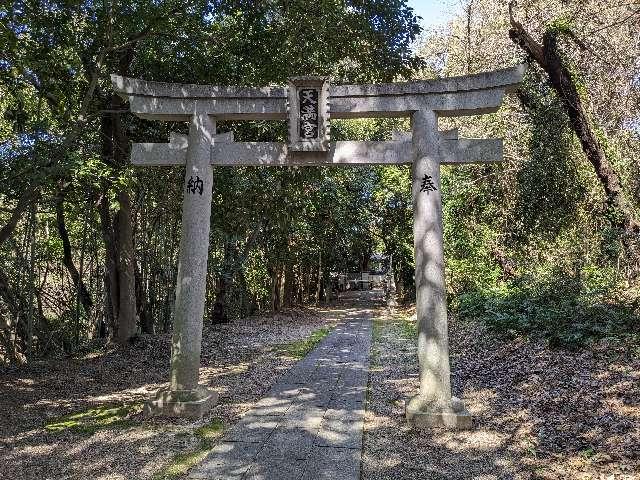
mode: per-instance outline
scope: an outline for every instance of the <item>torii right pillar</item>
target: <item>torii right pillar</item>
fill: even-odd
[[[437,114],[432,111],[417,111],[411,116],[413,154],[412,185],[412,197],[414,221],[415,280],[416,288],[416,307],[418,342],[418,355],[420,374],[420,389],[418,394],[407,402],[406,415],[408,422],[416,428],[444,427],[458,429],[469,429],[472,425],[472,418],[461,400],[452,397],[450,375],[447,306],[445,282],[443,234],[443,219],[440,174],[441,135],[438,131]]]

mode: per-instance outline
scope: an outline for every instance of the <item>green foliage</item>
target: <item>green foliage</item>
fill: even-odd
[[[304,74],[330,74],[334,83],[384,81],[410,77],[421,62],[410,47],[420,32],[418,21],[404,1],[385,2],[291,1],[240,2],[233,0],[146,1],[114,4],[28,0],[0,5],[0,43],[4,47],[0,61],[0,202],[8,207],[0,213],[1,227],[24,191],[38,190],[34,263],[22,253],[30,238],[31,224],[21,219],[12,240],[0,246],[0,270],[10,280],[6,298],[0,299],[0,316],[7,316],[3,301],[38,312],[33,352],[72,350],[95,335],[101,325],[111,327],[109,313],[117,314],[105,290],[104,273],[115,279],[112,260],[129,240],[135,247],[137,291],[127,292],[122,298],[136,297],[139,317],[148,319],[160,330],[170,329],[180,231],[183,168],[131,168],[126,164],[131,142],[166,142],[170,131],[187,133],[184,122],[150,122],[133,117],[112,94],[110,73],[161,81],[229,85],[284,85],[288,76]],[[377,177],[372,169],[220,169],[215,170],[206,312],[222,304],[229,319],[280,307],[278,290],[285,271],[288,276],[284,304],[312,299],[318,281],[327,283],[329,271],[360,270],[362,262],[380,243],[375,226],[376,210],[371,199]],[[74,263],[87,287],[95,308],[90,314],[78,313],[78,291],[61,264],[62,251],[52,199],[65,193],[64,209]],[[218,122],[219,131],[233,131],[238,141],[286,141],[286,121],[252,122]],[[354,136],[372,139],[390,136],[390,121],[335,122],[335,138]],[[18,319],[15,328],[17,337],[28,337],[26,321]],[[133,237],[121,243],[115,238],[129,226]],[[130,215],[120,202],[131,200]]]
[[[381,250],[392,257],[395,278],[399,296],[406,300],[413,301],[415,290],[413,277],[414,273],[413,240],[413,219],[411,193],[411,168],[404,166],[396,167],[380,167],[376,169],[376,182],[372,197],[375,203],[377,222],[377,228],[382,246]],[[408,125],[397,125],[398,130],[406,132]]]
[[[477,167],[443,170],[444,215],[447,283],[453,312],[464,319],[484,322],[497,332],[529,335],[544,338],[553,346],[579,348],[598,338],[620,338],[638,333],[640,292],[626,279],[619,235],[611,226],[602,192],[571,128],[561,103],[540,72],[532,67],[528,72],[519,95],[526,113],[519,127],[525,130],[506,146],[506,155],[514,157],[507,167]],[[474,119],[474,128],[490,128],[483,122]]]
[[[572,19],[568,16],[561,16],[548,23],[546,31],[550,33],[559,34],[566,34],[571,32],[575,27]]]
[[[625,301],[612,295],[611,272],[591,268],[571,274],[559,271],[553,272],[547,277],[523,278],[497,288],[478,290],[460,295],[453,301],[453,310],[461,319],[484,322],[496,332],[507,334],[523,334],[546,339],[553,347],[578,348],[591,341],[602,338],[618,338],[640,334],[640,304],[636,301]]]
[[[530,134],[528,141],[530,156],[523,159],[516,177],[517,196],[512,215],[513,221],[509,238],[522,244],[534,237],[541,239],[552,239],[574,223],[587,190],[584,177],[579,173],[579,164],[582,160],[582,154],[560,103],[554,92],[543,81],[537,71],[532,71],[527,78],[521,95],[525,98]]]
[[[92,435],[98,431],[108,429],[125,429],[133,425],[133,421],[131,417],[138,414],[142,411],[142,404],[138,403],[115,406],[103,406],[68,415],[51,420],[43,427],[49,432],[59,432],[68,431],[88,436]]]
[[[277,346],[276,350],[289,357],[296,359],[302,359],[312,351],[333,329],[329,327],[323,327],[313,332],[310,336],[305,339],[295,341]]]
[[[25,345],[29,319],[35,322],[32,354],[78,348],[110,320],[104,274],[111,272],[110,250],[123,218],[130,219],[135,258],[137,291],[123,296],[137,299],[139,318],[148,316],[158,331],[170,329],[180,235],[183,168],[130,168],[126,161],[130,142],[165,142],[170,131],[187,133],[184,122],[150,122],[132,117],[111,95],[109,73],[168,82],[253,85],[284,84],[288,75],[329,74],[334,83],[393,81],[417,77],[426,63],[433,75],[458,75],[515,63],[516,55],[505,33],[505,18],[492,2],[475,1],[471,25],[465,16],[424,44],[433,47],[431,58],[419,59],[411,48],[421,29],[405,1],[342,2],[201,0],[120,2],[105,10],[103,3],[28,0],[0,5],[0,167],[0,226],[4,226],[23,192],[39,192],[32,216],[24,213],[10,239],[0,245],[0,272],[7,281],[0,300],[0,318],[14,327],[7,345]],[[525,111],[508,98],[502,112],[480,118],[441,120],[441,128],[459,127],[465,137],[505,137],[505,165],[469,165],[442,169],[447,283],[451,299],[477,297],[476,307],[495,300],[504,312],[528,311],[515,323],[548,325],[565,313],[566,327],[599,320],[606,310],[625,312],[628,304],[614,299],[622,289],[631,304],[639,297],[630,274],[632,259],[625,258],[618,233],[610,225],[619,213],[605,207],[602,190],[542,72],[531,67],[519,96]],[[398,292],[408,300],[415,298],[410,167],[364,168],[215,168],[206,306],[209,315],[220,304],[230,319],[314,298],[317,286],[333,271],[360,271],[374,250],[392,255]],[[624,69],[606,77],[563,42],[563,55],[571,56],[572,74],[582,98],[594,106],[593,121],[602,144],[628,190],[633,208],[640,209],[636,97],[637,57],[630,51],[615,60],[632,64],[632,82]],[[332,120],[332,139],[389,140],[393,130],[409,131],[407,119]],[[78,307],[78,292],[62,264],[62,249],[53,200],[62,193],[73,259],[95,305],[89,314]],[[542,16],[534,7],[531,19],[538,27],[537,36],[585,31],[585,16],[557,4]],[[233,131],[237,141],[286,141],[286,122],[219,121],[218,131]],[[581,288],[566,291],[571,302],[545,298],[554,271],[581,272]],[[123,145],[104,133],[118,123]],[[583,290],[593,284],[600,284],[597,302]],[[122,215],[122,193],[131,199],[132,210]],[[598,50],[589,62],[615,58]],[[595,280],[593,272],[606,272],[611,281]],[[616,314],[610,330],[625,328]],[[148,32],[135,45],[127,42],[142,32]],[[98,76],[95,91],[87,90],[94,74]],[[619,43],[628,49],[628,34]]]

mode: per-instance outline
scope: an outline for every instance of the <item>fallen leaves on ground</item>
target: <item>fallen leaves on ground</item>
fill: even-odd
[[[197,450],[201,442],[197,434],[214,419],[220,419],[225,427],[233,425],[295,361],[281,352],[276,346],[306,339],[314,332],[332,325],[335,321],[330,312],[312,309],[296,309],[269,316],[257,316],[222,325],[204,325],[200,381],[219,393],[219,404],[200,422],[163,418],[146,419],[140,414],[126,416],[126,421],[113,417],[131,405],[140,405],[151,393],[164,386],[169,377],[170,333],[143,337],[127,348],[110,346],[79,358],[37,362],[22,368],[0,371],[0,478],[28,480],[89,479],[95,480],[150,479],[172,462],[175,456]]]
[[[415,313],[407,309],[390,316],[380,307],[375,327],[369,401],[365,427],[365,443],[363,459],[363,480],[399,479],[587,479],[628,480],[640,478],[640,358],[629,345],[604,341],[578,352],[550,348],[541,340],[499,337],[478,324],[451,321],[449,326],[453,389],[456,396],[463,398],[474,419],[474,430],[459,432],[441,430],[411,431],[404,418],[404,402],[418,391],[419,383],[415,339],[408,336],[407,320]]]

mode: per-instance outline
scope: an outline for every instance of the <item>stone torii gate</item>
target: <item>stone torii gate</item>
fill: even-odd
[[[505,94],[513,91],[523,79],[524,66],[469,76],[403,83],[360,85],[331,85],[325,77],[294,77],[286,87],[246,88],[162,83],[112,76],[114,90],[129,103],[132,113],[144,119],[189,122],[189,136],[171,134],[169,143],[144,143],[132,145],[132,164],[149,166],[186,165],[180,248],[172,345],[170,386],[146,403],[147,414],[176,415],[199,417],[217,401],[217,395],[199,384],[199,374],[210,224],[212,185],[212,165],[237,166],[412,165],[412,195],[414,215],[415,270],[420,391],[406,403],[406,417],[413,426],[420,428],[438,426],[469,428],[472,421],[462,402],[451,395],[444,265],[440,165],[502,161],[502,143],[500,139],[459,139],[456,131],[438,131],[438,117],[485,114],[497,111]],[[392,141],[340,141],[331,143],[329,137],[329,118],[411,117],[411,132],[394,134]],[[234,142],[232,133],[216,134],[216,120],[282,120],[289,119],[289,142]]]

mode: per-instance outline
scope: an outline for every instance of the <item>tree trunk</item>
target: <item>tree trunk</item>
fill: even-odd
[[[114,337],[117,342],[123,344],[130,340],[136,333],[136,327],[137,323],[136,314],[135,264],[134,259],[133,232],[131,218],[131,208],[129,194],[121,190],[117,196],[120,206],[114,221],[117,250],[117,261],[118,283],[119,287],[118,296],[119,311],[117,328],[114,333]]]
[[[119,208],[112,220],[109,208],[109,185],[104,185],[99,205],[101,224],[106,253],[106,277],[105,285],[109,302],[107,310],[107,317],[111,322],[113,339],[120,344],[128,342],[136,333],[136,298],[134,246],[130,196],[128,192],[120,189],[116,192]],[[102,116],[101,131],[103,160],[116,168],[125,168],[129,155],[129,141],[118,113]],[[116,95],[112,93],[108,107],[114,111],[122,109],[124,102]],[[119,74],[126,75],[132,57],[122,56]]]
[[[58,231],[63,245],[63,263],[69,272],[80,301],[89,319],[93,309],[93,302],[90,294],[73,261],[71,246],[66,225],[64,209],[64,196],[61,192],[55,199],[56,218]]]
[[[0,298],[2,298],[9,310],[9,314],[0,326],[0,339],[4,347],[9,363],[23,363],[27,360],[23,354],[26,349],[26,337],[30,335],[27,328],[24,333],[24,336],[19,335],[20,323],[20,316],[23,304],[20,300],[18,291],[14,291],[10,286],[9,278],[4,271],[0,270]],[[39,197],[39,192],[35,190],[29,190],[21,195],[7,222],[0,230],[0,245],[11,237],[24,211],[32,205],[35,200]],[[16,319],[14,324],[11,319]]]
[[[282,264],[279,272],[278,285],[278,302],[280,306],[280,308],[284,308],[285,280],[285,266],[283,265]]]
[[[283,303],[285,307],[290,307],[293,305],[296,291],[295,289],[296,285],[295,279],[294,266],[289,260],[286,265],[284,277],[284,301]]]
[[[506,281],[514,279],[516,276],[516,270],[514,266],[514,262],[509,259],[504,251],[498,247],[494,247],[491,251],[491,255],[496,262],[499,266],[502,272],[502,279]]]
[[[323,272],[322,271],[322,250],[320,250],[318,260],[318,275],[316,289],[315,304],[318,305],[320,301],[321,297],[322,281]]]
[[[136,300],[133,237],[133,231],[131,221],[131,210],[129,196],[126,192],[121,191],[117,193],[120,208],[112,220],[110,212],[107,187],[105,187],[99,200],[99,208],[103,241],[105,245],[105,286],[108,302],[106,306],[106,315],[111,325],[113,339],[122,344],[127,342],[136,332]],[[109,148],[104,143],[111,143],[103,136],[103,151]]]
[[[280,272],[281,268],[279,263],[276,263],[271,275],[272,284],[271,301],[272,310],[275,312],[279,311],[281,306],[280,297]]]
[[[26,350],[26,343],[23,335],[20,335],[21,326],[20,317],[23,303],[20,299],[17,294],[13,292],[9,285],[9,279],[5,272],[0,269],[0,296],[9,310],[8,315],[2,317],[2,321],[0,332],[0,339],[4,347],[9,363],[16,363],[20,364],[25,363],[26,359],[23,354]]]
[[[305,299],[305,303],[309,303],[311,301],[312,283],[312,265],[309,265],[306,270],[305,286],[304,291]]]
[[[0,268],[0,297],[4,302],[9,312],[6,321],[0,324],[0,341],[4,346],[9,358],[9,362],[24,363],[27,359],[25,355],[27,345],[26,340],[28,333],[28,326],[25,321],[26,319],[23,314],[27,309],[27,300],[20,295],[20,293],[11,288],[9,278],[5,271]],[[49,334],[50,330],[46,319],[39,310],[38,315],[34,315],[34,327],[37,327],[38,338],[41,342],[45,334]]]
[[[614,224],[623,234],[623,244],[628,253],[634,255],[632,239],[638,240],[640,236],[640,222],[633,216],[633,212],[625,198],[621,182],[615,169],[608,159],[601,143],[598,138],[590,121],[570,70],[558,50],[558,32],[550,30],[545,33],[542,44],[537,42],[513,16],[513,0],[510,6],[511,28],[509,34],[511,39],[518,45],[547,73],[550,83],[561,100],[574,131],[588,160],[592,165],[607,197],[607,202],[611,212]]]
[[[39,196],[39,192],[35,190],[26,190],[20,197],[7,222],[0,230],[0,244],[4,243],[11,235],[15,229],[22,214]]]
[[[119,287],[117,265],[117,253],[113,231],[111,216],[109,208],[109,203],[108,194],[105,187],[98,202],[98,208],[100,216],[101,231],[105,248],[105,270],[104,275],[105,297],[105,316],[112,334],[117,327],[119,315]]]
[[[304,302],[304,280],[302,266],[299,262],[297,265],[297,283],[296,300],[298,304],[302,305]]]
[[[140,323],[140,328],[142,333],[151,334],[155,333],[154,330],[154,323],[152,313],[150,307],[150,303],[147,301],[146,294],[144,287],[144,280],[142,276],[142,273],[134,262],[135,285],[137,313]]]
[[[229,320],[226,311],[226,303],[227,283],[225,277],[224,272],[218,282],[218,286],[215,300],[213,308],[212,319],[213,324],[221,324],[228,323]]]

